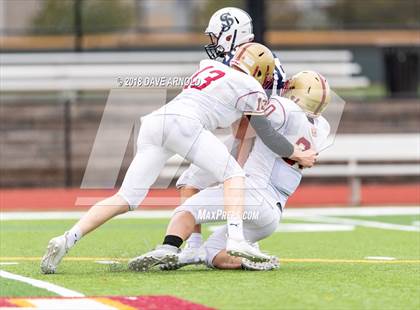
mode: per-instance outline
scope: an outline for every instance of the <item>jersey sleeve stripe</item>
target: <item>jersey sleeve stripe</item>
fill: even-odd
[[[256,116],[264,116],[265,114],[264,112],[248,111],[244,111],[243,113],[244,115],[253,116],[253,115]]]
[[[240,99],[246,96],[251,95],[256,93],[260,93],[265,95],[265,94],[259,91],[253,91],[251,92],[250,92],[239,97],[236,102],[235,104],[235,108],[237,108],[237,107],[239,100],[242,100]]]
[[[275,130],[278,130],[280,129],[285,125],[286,121],[286,114],[285,109],[283,105],[279,100],[275,98],[271,98],[270,100],[273,100],[277,102],[280,106],[282,110],[283,114],[283,122],[280,127]]]

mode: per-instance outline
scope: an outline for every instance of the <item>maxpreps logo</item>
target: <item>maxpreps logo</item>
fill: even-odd
[[[222,22],[222,32],[225,32],[229,30],[233,24],[234,23],[234,19],[232,18],[230,13],[228,11],[227,13],[223,13],[220,17],[220,19]]]
[[[199,221],[223,221],[234,218],[235,214],[229,211],[225,211],[221,209],[215,210],[211,210],[199,209],[197,217]],[[254,220],[258,220],[260,214],[258,210],[248,210],[250,211],[245,210],[242,217],[243,220],[247,220],[251,221]]]

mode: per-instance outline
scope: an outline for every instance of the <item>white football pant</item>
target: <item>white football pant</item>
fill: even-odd
[[[185,116],[161,114],[153,114],[142,118],[142,123],[139,134],[137,144],[137,152],[126,174],[120,190],[118,194],[126,200],[129,205],[131,210],[135,209],[144,199],[153,183],[155,182],[167,160],[174,155],[178,154],[192,163],[212,173],[219,182],[223,182],[228,179],[237,176],[244,176],[244,172],[237,162],[230,154],[226,146],[213,134],[204,128],[200,121]]]
[[[243,222],[243,230],[245,239],[250,242],[254,243],[267,237],[274,233],[278,226],[281,216],[281,209],[274,203],[264,198],[265,194],[260,194],[266,189],[257,189],[250,187],[250,183],[247,181],[247,188],[245,191],[245,198]],[[174,214],[178,212],[185,211],[190,212],[194,217],[196,224],[200,224],[214,222],[225,222],[228,215],[224,212],[223,193],[223,185],[211,187],[201,191],[188,199],[180,206],[174,210]],[[227,226],[225,225],[217,229],[208,239],[204,245],[206,252],[206,260],[208,265],[212,267],[212,262],[215,256],[222,250],[226,248],[227,232]]]

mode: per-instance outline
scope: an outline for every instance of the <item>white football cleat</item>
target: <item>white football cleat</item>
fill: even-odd
[[[241,261],[242,269],[246,270],[257,271],[265,271],[277,269],[281,266],[280,265],[278,258],[274,256],[272,256],[269,262],[253,262],[245,258],[242,258],[242,263]]]
[[[197,248],[193,248],[185,246],[179,254],[178,257],[178,262],[175,264],[165,264],[160,266],[161,271],[162,270],[176,270],[185,266],[192,265],[197,265],[204,264],[206,255],[205,251],[203,247]]]
[[[169,265],[173,265],[177,264],[178,260],[178,254],[180,250],[177,247],[169,245],[158,245],[156,249],[149,252],[140,256],[134,258],[129,261],[128,266],[129,270],[136,271],[147,271],[154,266],[164,264]]]
[[[269,262],[272,257],[268,255],[261,252],[258,248],[253,246],[245,240],[239,240],[233,239],[228,237],[226,246],[226,250],[229,255],[239,257],[245,258],[253,262]]]
[[[65,234],[54,238],[49,241],[46,252],[43,257],[40,264],[41,272],[45,274],[51,274],[55,273],[58,266],[62,259],[68,251],[69,249],[67,246],[66,232]]]

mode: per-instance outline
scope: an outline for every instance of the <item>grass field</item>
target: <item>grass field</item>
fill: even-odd
[[[39,269],[39,260],[49,239],[70,227],[74,220],[44,220],[0,221],[0,263],[17,261],[17,265],[1,265],[0,269],[13,273],[50,282],[82,293],[87,296],[102,296],[109,295],[128,296],[151,295],[170,295],[208,306],[223,309],[420,309],[420,233],[415,231],[404,231],[356,226],[354,230],[321,232],[278,232],[259,244],[262,248],[281,258],[281,268],[275,271],[261,272],[229,271],[210,270],[205,267],[191,267],[171,272],[153,271],[146,273],[127,272],[126,263],[129,258],[148,251],[161,241],[168,219],[115,219],[97,231],[85,237],[69,254],[55,275],[41,275]],[[16,281],[0,278],[0,295],[9,297],[26,296],[53,296],[51,292]],[[418,225],[419,215],[403,215],[383,216],[346,216],[341,218],[404,225]],[[100,259],[118,260],[121,264],[111,266],[95,263]],[[304,223],[304,219],[284,219],[283,224]],[[369,256],[392,257],[396,260],[368,260]],[[208,236],[209,230],[207,225],[204,232]]]

